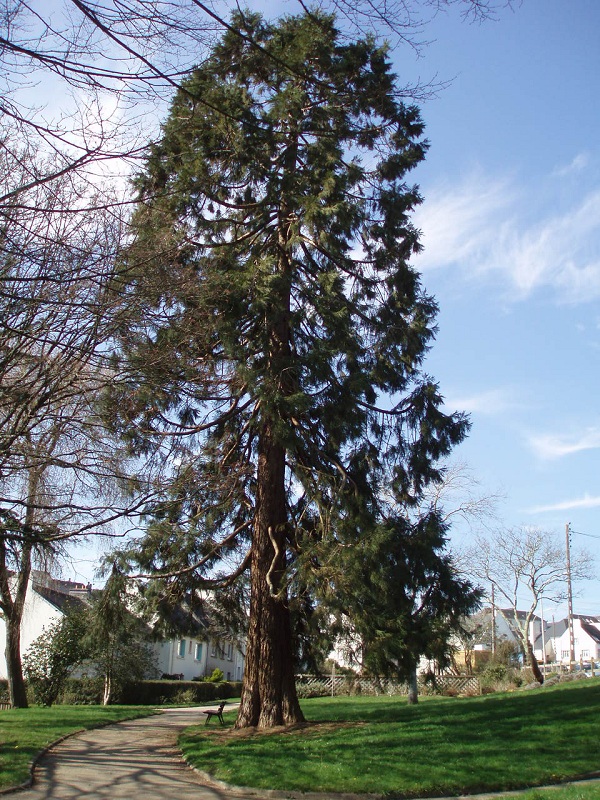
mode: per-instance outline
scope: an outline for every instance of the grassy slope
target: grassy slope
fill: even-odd
[[[509,789],[551,783],[600,769],[600,754],[597,742],[600,680],[587,680],[542,690],[464,699],[433,698],[409,708],[403,698],[323,698],[303,702],[303,708],[310,724],[302,730],[247,734],[189,729],[179,742],[189,762],[218,778],[242,786],[296,790],[368,792],[405,796],[438,795]]]
[[[150,715],[155,712],[152,708],[144,707],[110,706],[54,706],[50,708],[34,707],[27,709],[13,709],[0,712],[0,789],[18,785],[27,780],[29,773],[29,766],[37,753],[49,744],[66,735],[75,731],[125,719]]]

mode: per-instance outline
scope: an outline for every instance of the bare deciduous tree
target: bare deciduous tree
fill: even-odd
[[[187,73],[203,59],[215,36],[231,28],[229,17],[236,4],[228,1],[216,6],[196,0],[59,0],[50,10],[45,0],[0,0],[0,123],[17,124],[22,140],[59,157],[55,163],[28,177],[21,187],[13,187],[8,196],[0,194],[0,205],[34,182],[45,182],[74,169],[80,173],[120,159],[139,156],[157,113]],[[455,5],[471,20],[493,16],[497,9],[510,4],[512,0],[361,0],[355,3],[344,0],[323,0],[318,6],[339,16],[339,23],[352,34],[369,30],[395,43],[419,49],[425,44],[427,23],[439,11]],[[52,103],[41,103],[35,89],[42,81],[51,86]],[[418,99],[424,92],[422,87],[406,87],[406,94]],[[297,0],[297,5],[296,12],[305,7],[303,0]],[[261,47],[246,36],[250,47]]]
[[[513,633],[534,673],[537,680],[542,684],[543,676],[535,656],[531,639],[531,628],[535,613],[542,599],[558,602],[566,597],[567,577],[565,552],[556,535],[535,527],[523,527],[498,530],[486,537],[478,537],[473,547],[463,554],[462,570],[481,581],[487,593],[493,587],[497,598],[508,606],[500,611]],[[571,571],[573,579],[585,579],[590,577],[592,561],[588,553],[581,552],[571,557]]]
[[[108,359],[108,344],[117,324],[123,301],[118,273],[113,266],[124,226],[117,207],[91,213],[64,214],[65,203],[85,199],[85,189],[71,172],[51,182],[37,184],[13,199],[0,220],[0,610],[7,628],[6,652],[11,700],[17,706],[27,705],[20,662],[20,626],[31,569],[62,553],[67,541],[98,533],[111,533],[110,523],[136,506],[124,495],[123,448],[108,437],[95,404],[103,386],[115,380]],[[34,156],[16,143],[16,137],[4,136],[2,181],[24,179],[27,163],[34,174],[39,166]]]

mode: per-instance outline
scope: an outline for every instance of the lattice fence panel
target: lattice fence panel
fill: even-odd
[[[317,675],[301,674],[296,676],[296,684],[300,697],[335,695],[406,695],[409,687],[404,683],[385,678],[370,678],[355,676],[333,675]],[[480,685],[477,676],[441,676],[436,678],[435,688],[420,687],[419,692],[426,693],[433,691],[442,692],[450,689],[459,694],[469,693],[474,694],[480,694]]]

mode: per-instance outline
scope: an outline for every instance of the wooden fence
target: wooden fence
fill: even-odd
[[[383,695],[406,695],[408,691],[408,684],[385,678],[350,676],[333,674],[325,675],[298,674],[296,678],[296,685],[300,696],[351,695]],[[443,693],[449,691],[458,694],[481,694],[479,679],[475,676],[436,676],[434,686],[430,683],[419,687],[419,692],[424,694],[433,693]]]

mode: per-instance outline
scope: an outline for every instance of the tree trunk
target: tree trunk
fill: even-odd
[[[274,442],[271,425],[266,422],[259,446],[257,481],[256,512],[252,543],[250,616],[243,690],[235,728],[255,727],[266,728],[305,721],[296,694],[291,624],[286,590],[283,580],[285,565],[286,537],[285,450]]]
[[[530,641],[527,641],[527,659],[532,670],[533,674],[535,678],[540,684],[544,684],[544,676],[541,670],[533,649],[533,647]]]
[[[23,675],[20,647],[20,638],[21,616],[13,613],[6,621],[6,638],[5,655],[6,659],[10,704],[16,708],[27,708],[28,706],[26,687]]]
[[[109,671],[105,672],[104,680],[103,703],[104,706],[109,705],[112,698],[112,682],[111,675]]]
[[[418,692],[417,671],[416,664],[411,670],[409,677],[408,684],[408,705],[413,705],[418,703]]]
[[[0,547],[0,603],[5,622],[6,632],[5,654],[9,692],[9,698],[12,706],[18,708],[28,708],[26,687],[23,675],[21,655],[21,625],[25,600],[28,588],[31,569],[31,545],[25,543],[21,553],[18,576],[12,584],[7,563],[6,542],[1,542]]]

